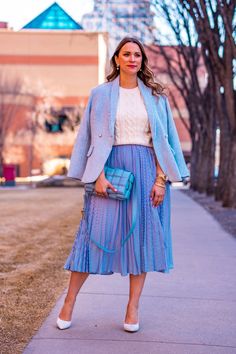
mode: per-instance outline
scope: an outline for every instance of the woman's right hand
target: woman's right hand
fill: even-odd
[[[97,179],[95,185],[95,190],[96,194],[102,197],[108,197],[107,189],[109,188],[115,192],[117,192],[117,189],[106,179],[105,175],[104,170],[103,170]]]

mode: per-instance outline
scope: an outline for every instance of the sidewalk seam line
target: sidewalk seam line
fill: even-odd
[[[231,300],[209,298],[205,298],[189,297],[181,297],[173,296],[155,295],[147,295],[143,294],[142,297],[158,298],[162,298],[179,299],[188,299],[195,300],[212,301],[231,302],[235,303],[236,301],[236,300],[229,299]],[[101,293],[85,292],[81,292],[77,295],[96,295],[119,296],[128,296],[128,294],[124,294],[108,293]],[[67,292],[63,292],[64,295]]]
[[[52,337],[46,338],[40,337],[42,338],[35,338],[32,340],[62,340],[89,341],[103,341],[108,342],[106,341],[117,342],[129,342],[148,343],[158,343],[171,344],[184,345],[203,346],[229,348],[236,348],[236,346],[225,345],[215,344],[198,343],[178,342],[165,341],[151,340],[141,340],[135,339],[137,340],[123,339],[102,339],[97,338],[93,339],[73,338],[74,337],[64,338],[57,338]]]

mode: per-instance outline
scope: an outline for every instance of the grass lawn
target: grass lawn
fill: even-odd
[[[14,353],[21,353],[28,342],[40,326],[50,311],[58,297],[67,285],[69,272],[63,270],[63,266],[71,248],[81,215],[83,188],[45,188],[43,189],[15,190],[0,190],[0,199],[0,278],[0,352],[5,354]]]

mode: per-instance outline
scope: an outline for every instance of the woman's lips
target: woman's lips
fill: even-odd
[[[138,67],[135,65],[126,65],[129,67],[134,68]]]

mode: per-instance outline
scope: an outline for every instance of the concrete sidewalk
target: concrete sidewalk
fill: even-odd
[[[25,349],[24,354],[111,354],[133,353],[138,354],[223,354],[236,353],[236,242],[204,209],[178,190],[172,189],[172,218],[174,261],[175,268],[169,274],[153,273],[148,273],[140,305],[140,331],[136,333],[128,333],[123,331],[123,323],[128,295],[128,277],[122,277],[118,274],[107,276],[91,275],[86,282],[78,296],[73,318],[73,323],[70,329],[61,331],[56,328],[56,319],[66,293],[64,292],[43,325]]]

